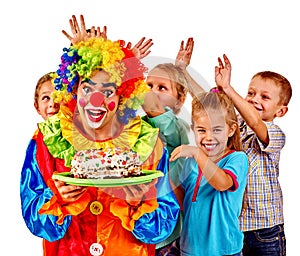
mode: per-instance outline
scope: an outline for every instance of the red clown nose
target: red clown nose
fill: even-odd
[[[98,107],[99,107],[103,104],[104,100],[104,96],[103,94],[99,92],[96,92],[92,94],[90,98],[90,102],[93,106]]]

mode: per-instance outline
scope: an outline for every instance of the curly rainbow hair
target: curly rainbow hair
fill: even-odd
[[[134,118],[138,109],[143,103],[145,93],[150,89],[145,82],[144,73],[146,68],[134,55],[131,50],[124,47],[125,42],[120,40],[114,42],[110,40],[101,38],[90,38],[89,40],[81,42],[68,48],[64,48],[61,58],[61,64],[59,64],[59,68],[56,72],[57,76],[54,80],[54,85],[56,90],[52,95],[55,102],[62,102],[68,106],[73,112],[76,104],[77,93],[79,78],[87,79],[91,77],[94,70],[104,70],[110,74],[110,81],[116,84],[117,88],[116,92],[120,97],[117,115],[120,122],[127,124],[130,118]]]

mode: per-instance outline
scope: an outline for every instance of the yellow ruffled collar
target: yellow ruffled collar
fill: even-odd
[[[130,148],[139,153],[140,160],[143,162],[150,156],[157,141],[159,132],[159,128],[153,128],[151,125],[144,121],[139,117],[130,120],[128,124],[124,125],[123,129],[117,137],[103,141],[93,141],[83,136],[73,123],[73,114],[67,107],[61,106],[59,113],[51,117],[39,124],[39,129],[43,136],[43,140],[52,156],[60,159],[64,159],[66,167],[71,165],[71,161],[76,151],[90,149],[103,149],[117,147],[126,148]]]
[[[72,114],[68,108],[62,106],[58,114],[58,118],[60,119],[60,124],[62,132],[63,137],[72,145],[76,151],[80,150],[93,149],[100,149],[100,148],[104,149],[114,147],[120,147],[133,148],[139,136],[141,129],[142,121],[140,117],[135,118],[137,119],[130,120],[128,124],[124,125],[123,129],[120,133],[116,138],[112,138],[104,141],[93,141],[84,136],[80,131],[73,123],[73,119]]]

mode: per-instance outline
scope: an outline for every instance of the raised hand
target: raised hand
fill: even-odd
[[[187,69],[186,68],[190,63],[191,58],[193,51],[194,45],[194,41],[192,37],[191,37],[187,39],[186,45],[184,45],[184,41],[181,41],[180,47],[178,53],[176,57],[175,65],[183,69]]]
[[[149,55],[151,51],[149,50],[152,45],[154,44],[152,40],[153,39],[147,39],[149,40],[145,41],[146,38],[144,37],[142,37],[137,44],[133,47],[132,48],[132,44],[129,42],[126,47],[128,49],[132,51],[136,58],[141,59]]]
[[[229,86],[230,88],[231,71],[232,69],[231,64],[229,60],[225,54],[223,54],[224,64],[220,57],[218,57],[218,62],[219,66],[215,66],[215,81],[217,86],[222,88],[225,91]]]
[[[69,21],[70,26],[73,36],[69,35],[65,30],[62,30],[62,32],[70,41],[72,45],[76,45],[78,43],[82,41],[85,41],[92,37],[96,37],[100,38],[101,37],[105,39],[107,39],[107,28],[105,25],[102,32],[99,26],[95,30],[95,26],[92,26],[91,29],[86,29],[86,27],[83,15],[80,15],[80,27],[78,23],[75,15],[72,15],[72,17]]]

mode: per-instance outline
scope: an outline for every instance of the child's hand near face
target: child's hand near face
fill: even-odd
[[[174,161],[179,158],[182,157],[192,157],[196,159],[199,153],[199,148],[195,146],[184,145],[178,146],[180,147],[175,148],[170,157],[170,161]]]

